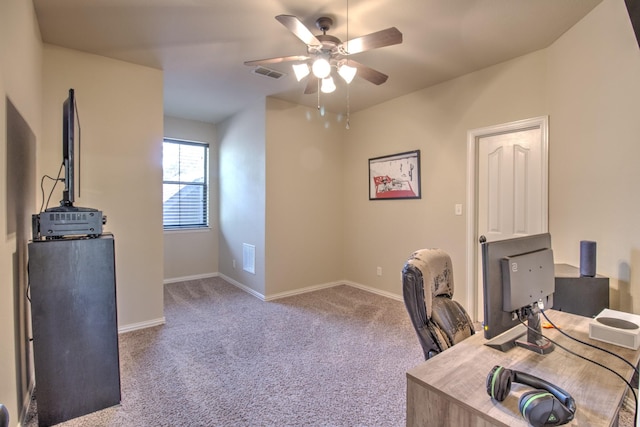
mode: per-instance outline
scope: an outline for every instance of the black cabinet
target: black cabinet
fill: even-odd
[[[49,426],[120,403],[120,385],[115,277],[114,239],[112,235],[107,234],[96,238],[85,238],[36,241],[29,244],[29,270],[37,407],[39,426]]]
[[[580,276],[579,268],[566,264],[555,264],[555,291],[553,299],[553,309],[563,311],[588,317],[594,317],[599,314],[602,310],[609,307],[609,278],[599,275],[592,277]]]

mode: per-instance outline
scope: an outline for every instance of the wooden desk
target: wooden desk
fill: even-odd
[[[486,376],[496,364],[506,368],[525,372],[543,379],[567,391],[576,401],[577,410],[574,419],[567,425],[582,426],[616,426],[617,418],[627,387],[621,379],[607,370],[566,352],[557,346],[553,352],[547,355],[540,355],[525,349],[517,347],[504,353],[483,345],[486,341],[481,331],[473,336],[407,372],[407,426],[527,426],[527,422],[519,415],[518,404],[520,395],[532,388],[520,384],[512,383],[511,392],[503,402],[498,402],[490,398],[486,391]],[[568,313],[549,310],[546,315],[560,328],[572,336],[610,350],[636,365],[640,357],[640,352],[589,339],[587,326],[592,319]],[[621,374],[625,379],[630,380],[634,374],[632,368],[617,358],[564,337],[556,330],[543,328],[543,334],[560,344],[583,356],[599,362]]]

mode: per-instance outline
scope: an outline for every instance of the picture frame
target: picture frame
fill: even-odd
[[[420,150],[414,150],[395,154],[372,158],[368,159],[369,171],[369,200],[421,199]]]

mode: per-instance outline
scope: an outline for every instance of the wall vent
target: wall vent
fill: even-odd
[[[255,274],[255,245],[251,245],[243,242],[243,270],[250,273]]]
[[[262,66],[258,66],[252,70],[252,73],[263,76],[268,77],[275,79],[280,79],[286,76],[288,74],[271,69]]]

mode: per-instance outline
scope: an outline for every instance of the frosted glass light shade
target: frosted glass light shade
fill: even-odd
[[[310,73],[309,66],[305,63],[301,63],[303,64],[293,64],[292,67],[294,71],[296,78],[298,82],[300,81]]]
[[[323,58],[319,58],[314,61],[312,66],[312,70],[314,75],[319,78],[323,79],[330,75],[331,67],[327,60]]]
[[[331,93],[335,91],[336,87],[332,77],[329,77],[322,79],[321,90],[324,93]]]
[[[354,78],[356,74],[357,70],[357,68],[349,66],[345,64],[338,68],[338,72],[340,76],[344,79],[347,84],[350,84],[351,82]]]

